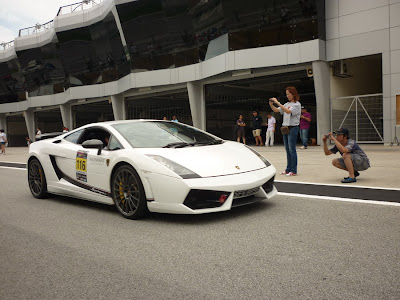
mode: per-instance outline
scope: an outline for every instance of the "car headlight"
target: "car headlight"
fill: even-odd
[[[250,147],[246,146],[247,148],[255,154],[263,161],[267,168],[268,167],[272,164],[268,161],[268,160],[259,153]]]
[[[184,179],[198,178],[202,178],[199,175],[188,169],[175,162],[172,161],[162,156],[156,155],[146,155],[149,157],[166,167]]]

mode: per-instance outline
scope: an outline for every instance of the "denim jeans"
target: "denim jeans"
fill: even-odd
[[[287,156],[287,166],[285,171],[288,172],[292,172],[297,174],[297,158],[296,145],[299,128],[298,126],[291,128],[289,134],[283,134],[283,139],[286,152]]]
[[[308,136],[309,128],[305,129],[300,129],[300,136],[302,143],[303,146],[307,148],[308,140]]]

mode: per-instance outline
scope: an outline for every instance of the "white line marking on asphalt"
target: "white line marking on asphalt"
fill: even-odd
[[[320,185],[327,186],[339,187],[352,188],[360,188],[369,189],[390,190],[396,190],[400,191],[400,188],[392,188],[378,187],[366,186],[348,185],[333,184],[325,183],[313,183],[307,182],[289,181],[281,181],[275,180],[275,182],[284,183],[306,184],[311,185],[315,185],[322,186]]]
[[[20,168],[12,167],[0,166],[0,168],[9,169],[22,170],[26,171],[26,168]]]
[[[298,197],[305,198],[309,198],[327,200],[337,201],[350,202],[358,203],[373,204],[383,205],[394,206],[400,206],[400,203],[394,202],[379,201],[369,200],[356,199],[346,198],[335,197],[323,196],[312,195],[302,194],[280,192],[279,192],[278,191],[278,195],[287,196]]]

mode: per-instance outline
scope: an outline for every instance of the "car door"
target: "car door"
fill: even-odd
[[[72,189],[76,189],[82,192],[88,193],[92,192],[97,194],[109,196],[109,186],[107,186],[106,173],[108,151],[104,151],[98,156],[98,149],[87,149],[82,146],[82,143],[88,140],[94,139],[98,139],[105,142],[105,137],[111,135],[105,130],[98,127],[88,127],[80,134],[66,136],[60,143],[60,151],[55,154],[56,170],[58,176],[72,184]]]
[[[86,149],[87,153],[87,181],[88,185],[92,187],[95,192],[99,193],[110,194],[111,190],[110,182],[111,170],[110,165],[112,165],[112,161],[118,156],[118,150],[123,149],[123,147],[119,141],[112,135],[111,135],[106,138],[108,142],[99,154],[97,149]]]
[[[78,169],[82,164],[79,162],[83,160],[77,156],[77,174],[82,174],[85,178],[87,184],[91,191],[95,193],[107,196],[111,196],[109,178],[111,171],[109,167],[110,163],[110,158],[113,153],[105,149],[102,149],[100,154],[98,154],[98,149],[85,149],[79,152],[81,153],[85,153],[84,156],[86,161],[85,164],[86,164],[85,169]]]
[[[84,133],[84,129],[73,132],[60,140],[55,141],[56,145],[49,153],[51,162],[60,183],[62,179],[66,180],[70,182],[76,178],[76,157],[81,145],[77,144],[79,137]]]

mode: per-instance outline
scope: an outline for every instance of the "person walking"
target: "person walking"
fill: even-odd
[[[301,107],[300,126],[300,137],[302,142],[302,146],[299,148],[303,150],[306,149],[307,149],[308,141],[308,136],[311,120],[311,115],[304,106]]]
[[[262,117],[259,116],[257,111],[253,111],[252,123],[253,127],[253,135],[255,139],[256,145],[257,146],[263,146],[263,143],[261,135],[262,125],[263,121]]]
[[[274,143],[274,136],[276,124],[276,120],[272,115],[271,113],[267,113],[267,128],[265,145],[266,147],[268,146],[272,147]]]
[[[281,129],[283,136],[284,143],[287,157],[287,165],[285,170],[280,173],[281,175],[292,176],[297,176],[297,159],[296,144],[299,128],[301,109],[300,97],[296,88],[294,87],[286,87],[286,96],[289,101],[283,105],[274,97],[269,99],[269,103],[271,108],[274,112],[279,112],[283,116],[283,120]],[[274,106],[277,105],[278,107]]]
[[[245,129],[246,123],[244,121],[242,113],[241,115],[240,113],[239,118],[236,123],[237,123],[237,131],[236,129],[237,137],[237,142],[241,143],[240,142],[241,137],[242,139],[244,144],[246,144],[245,133]]]
[[[4,132],[4,129],[0,129],[0,140],[1,154],[5,154],[5,149],[6,143],[8,143],[6,135]]]

